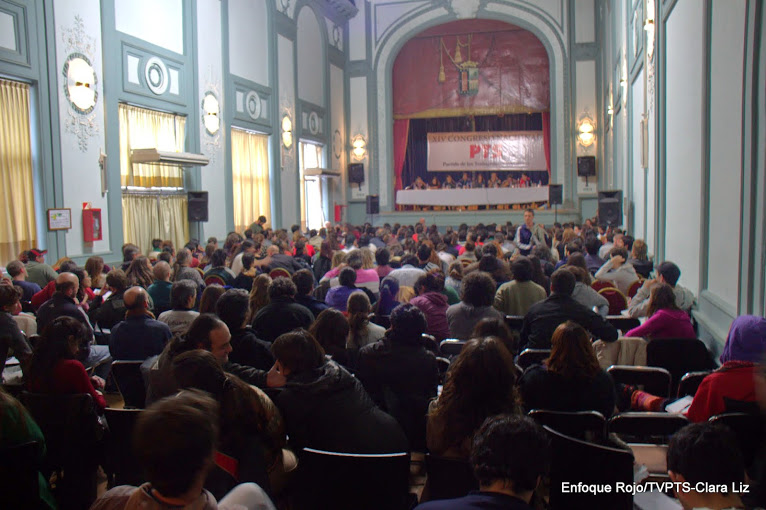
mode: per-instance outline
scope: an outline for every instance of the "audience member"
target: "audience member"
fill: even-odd
[[[248,323],[252,323],[253,320],[258,311],[269,303],[268,290],[273,278],[266,274],[260,274],[254,279],[253,286],[250,292],[249,303]]]
[[[380,280],[382,280],[390,274],[394,270],[389,264],[391,256],[389,249],[383,246],[382,246],[377,249],[375,253],[375,257],[377,265],[376,271],[378,275]]]
[[[347,304],[347,308],[349,327],[349,334],[346,347],[349,349],[358,349],[376,342],[384,336],[386,329],[376,324],[370,322],[369,315],[371,312],[371,306],[367,295],[361,292],[356,292],[349,295]]]
[[[0,285],[0,374],[5,367],[6,361],[10,354],[10,349],[21,364],[22,370],[26,374],[31,354],[31,349],[23,333],[13,318],[14,313],[20,308],[21,289],[19,287],[10,285]],[[0,376],[0,383],[3,378]]]
[[[610,258],[595,274],[596,279],[613,283],[620,292],[627,296],[630,286],[639,278],[632,265],[627,261],[628,253],[625,248],[613,248],[610,254]]]
[[[297,290],[295,285],[290,278],[279,277],[273,280],[268,289],[269,303],[258,311],[252,322],[253,330],[258,337],[267,342],[273,342],[278,336],[297,328],[307,329],[313,321],[314,317],[310,310],[294,301]]]
[[[380,288],[380,297],[374,308],[376,314],[382,316],[386,316],[390,315],[393,309],[401,303],[397,300],[400,288],[397,280],[393,278],[387,277],[381,281]]]
[[[540,259],[533,254],[528,257],[532,265],[532,281],[536,283],[542,287],[546,292],[546,296],[549,296],[551,291],[551,278],[545,275],[541,265]]]
[[[401,263],[401,267],[390,272],[387,278],[392,278],[396,280],[400,287],[410,287],[414,288],[418,278],[425,273],[423,270],[417,267],[418,261],[417,256],[410,254],[402,256]]]
[[[128,286],[127,278],[124,272],[119,269],[113,269],[106,275],[106,285],[103,286],[97,296],[91,303],[88,315],[91,322],[98,325],[101,329],[110,329],[118,322],[124,319],[126,311],[123,299],[124,293]]]
[[[290,275],[299,270],[305,268],[295,258],[290,255],[285,254],[283,250],[277,245],[268,246],[267,254],[271,261],[268,267],[269,272],[277,268],[286,270]]]
[[[461,285],[463,276],[463,265],[459,262],[452,262],[448,267],[448,274],[445,280],[445,287],[450,287],[458,293],[460,292]]]
[[[112,328],[109,345],[110,354],[114,360],[143,360],[161,353],[172,336],[171,330],[168,325],[154,319],[148,309],[148,297],[146,292],[142,287],[134,286],[127,290],[124,295],[124,301],[127,311],[125,320],[118,323]]]
[[[252,289],[253,281],[257,274],[257,270],[254,266],[255,260],[255,254],[250,252],[243,254],[241,261],[242,267],[237,277],[233,280],[232,285],[233,288],[244,289],[247,293]]]
[[[347,346],[350,328],[348,320],[342,312],[329,308],[319,314],[311,325],[308,331],[317,341],[331,359],[351,372],[355,372],[358,353],[358,349],[348,349]]]
[[[496,288],[496,284],[489,274],[480,271],[476,271],[465,276],[462,282],[461,302],[451,306],[447,309],[446,314],[449,325],[449,332],[451,337],[461,339],[468,339],[471,332],[477,322],[484,318],[503,318],[504,316],[492,306]]]
[[[27,275],[27,270],[23,263],[17,260],[13,260],[7,265],[6,270],[13,281],[13,285],[17,287],[22,291],[20,299],[23,302],[31,302],[33,296],[42,290],[38,284],[26,281]]]
[[[331,307],[340,311],[345,312],[347,308],[347,304],[349,295],[354,292],[362,292],[362,290],[355,286],[357,274],[352,268],[346,267],[341,270],[338,278],[340,285],[336,287],[332,287],[328,292],[325,298],[326,304]]]
[[[642,337],[648,340],[659,338],[696,338],[696,334],[688,314],[676,305],[674,289],[669,285],[664,283],[657,283],[652,287],[647,314],[648,319],[641,325],[628,331],[624,336],[631,337]]]
[[[474,338],[495,337],[500,339],[514,358],[518,353],[519,337],[518,332],[511,330],[504,319],[492,318],[486,318],[477,322],[469,338]]]
[[[200,298],[199,309],[199,313],[215,313],[217,300],[224,294],[225,290],[223,286],[216,284],[210,284],[204,290]]]
[[[603,317],[607,316],[609,308],[609,303],[607,299],[594,290],[588,282],[591,278],[588,272],[584,269],[578,266],[572,265],[565,265],[564,269],[572,273],[575,277],[576,282],[575,287],[572,293],[572,298],[590,310],[593,310]]]
[[[497,290],[494,297],[494,307],[504,315],[519,316],[524,316],[532,305],[546,298],[546,291],[532,280],[533,272],[532,264],[526,256],[519,256],[511,263],[511,271],[513,275],[513,280],[502,284]]]
[[[427,327],[425,332],[435,337],[438,342],[448,337],[450,333],[446,313],[449,306],[446,295],[444,293],[444,280],[440,273],[427,273],[418,279],[415,286],[416,297],[410,300],[410,304],[419,308],[425,316],[427,321]]]
[[[100,289],[105,283],[105,271],[106,267],[103,258],[99,256],[90,256],[87,260],[84,267],[90,276],[92,281],[92,287],[95,289]]]
[[[312,296],[314,288],[314,277],[310,270],[306,269],[302,269],[292,274],[292,280],[296,286],[297,292],[295,299],[297,303],[304,306],[310,310],[316,318],[323,310],[330,308],[327,304]]]
[[[634,268],[637,274],[644,279],[648,279],[653,269],[653,262],[648,257],[648,248],[646,242],[641,239],[636,239],[633,244],[630,257],[628,261]]]
[[[585,246],[587,253],[584,258],[587,266],[587,270],[593,275],[603,266],[605,262],[598,254],[602,245],[598,238],[592,235],[593,236],[587,238],[585,242]]]
[[[649,300],[652,288],[657,282],[669,284],[673,289],[675,297],[675,303],[679,309],[683,310],[689,313],[694,305],[695,301],[693,293],[687,289],[677,284],[681,272],[677,265],[669,261],[665,261],[656,268],[657,275],[656,279],[646,280],[637,293],[631,300],[628,308],[628,312],[631,317],[646,317],[649,305]]]
[[[45,263],[45,255],[48,250],[31,249],[26,252],[28,262],[26,264],[27,281],[36,284],[41,288],[45,287],[50,281],[54,281],[58,275],[52,267]]]
[[[230,361],[237,364],[254,367],[267,372],[273,365],[274,359],[270,349],[270,344],[258,338],[246,320],[248,311],[249,299],[247,292],[241,289],[230,289],[223,294],[216,304],[216,315],[228,326],[231,336],[230,342],[233,349],[229,356]]]
[[[216,283],[220,283],[224,286],[230,286],[236,276],[230,269],[226,267],[226,261],[227,257],[226,252],[222,249],[217,249],[213,254],[211,260],[211,266],[203,275],[205,282],[209,282],[215,280]]]
[[[326,239],[321,242],[319,253],[314,262],[313,269],[314,279],[319,282],[332,267],[333,252],[332,248],[332,244],[329,239]]]
[[[191,280],[199,287],[204,287],[204,281],[198,269],[190,267],[193,258],[190,251],[185,248],[180,250],[177,254],[173,268],[173,282],[176,282],[180,280]]]
[[[154,312],[157,316],[171,308],[171,294],[172,284],[170,280],[171,269],[168,263],[163,261],[158,261],[152,270],[154,279],[153,283],[146,289],[154,304]]]
[[[197,284],[188,279],[181,279],[172,284],[170,292],[170,305],[171,309],[160,314],[158,320],[168,325],[173,334],[184,334],[193,320],[199,316],[199,312],[193,310],[196,299],[198,288]]]
[[[125,272],[129,286],[140,286],[146,289],[153,283],[152,265],[149,259],[144,256],[137,256],[130,264],[128,268]]]

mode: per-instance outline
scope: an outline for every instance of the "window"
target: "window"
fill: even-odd
[[[316,175],[310,176],[305,176],[305,170],[311,168],[318,168],[322,167],[323,161],[323,146],[306,142],[300,142],[300,175],[301,187],[300,191],[301,213],[301,227],[304,229],[321,229],[325,221],[322,203],[322,189],[320,177]]]
[[[20,252],[35,247],[37,242],[30,121],[30,88],[28,84],[0,79],[0,185],[5,192],[5,197],[0,206],[0,261],[10,261],[16,259]]]
[[[233,201],[235,230],[242,233],[261,215],[265,216],[267,220],[271,220],[270,205],[270,192],[268,146],[268,136],[247,131],[241,129],[231,128],[232,154]]]

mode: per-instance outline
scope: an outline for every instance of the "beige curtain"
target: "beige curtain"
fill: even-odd
[[[34,198],[33,173],[30,127],[30,108],[29,85],[0,79],[0,187],[5,195],[0,203],[0,262],[9,262],[15,259],[21,251],[35,247],[36,241],[36,220]]]
[[[123,194],[122,198],[124,242],[136,244],[145,254],[150,252],[152,239],[172,240],[176,250],[185,245],[189,239],[189,230],[187,218],[188,201],[186,196],[180,195],[164,196]]]
[[[270,221],[270,192],[268,150],[268,136],[232,128],[232,162],[233,184],[233,202],[235,230],[241,233],[262,214]]]
[[[136,164],[132,164],[130,158],[130,149],[155,148],[159,150],[183,152],[185,144],[185,117],[127,105],[119,104],[119,122],[121,186],[158,187],[183,187],[183,169],[179,166]]]
[[[188,205],[188,201],[186,196],[173,195],[175,196],[161,196],[158,198],[159,214],[159,223],[160,233],[157,237],[166,240],[172,240],[177,251],[189,241],[189,228],[187,212]]]

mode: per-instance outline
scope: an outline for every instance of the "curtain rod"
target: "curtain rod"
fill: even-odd
[[[123,195],[146,196],[187,196],[187,192],[184,190],[179,190],[175,191],[171,190],[131,190],[124,187],[121,188]]]

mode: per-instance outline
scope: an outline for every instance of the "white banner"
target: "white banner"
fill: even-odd
[[[521,132],[482,132],[428,133],[428,148],[427,171],[450,171],[455,172],[470,171],[533,171],[548,170],[543,147],[543,132],[519,131]]]

